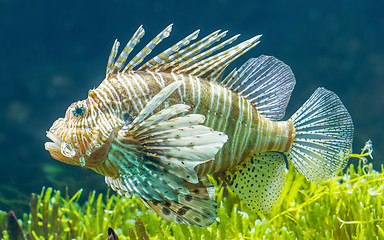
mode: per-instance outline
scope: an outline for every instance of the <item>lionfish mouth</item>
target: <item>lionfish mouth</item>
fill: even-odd
[[[49,131],[47,131],[46,134],[47,137],[53,141],[51,142],[46,142],[45,145],[45,149],[49,151],[49,152],[54,151],[60,151],[60,147],[62,142],[55,134]]]
[[[54,158],[65,163],[75,165],[83,165],[78,163],[80,162],[74,159],[76,152],[71,144],[69,144],[61,140],[56,134],[51,131],[47,131],[47,137],[53,141],[51,142],[46,142],[45,145],[45,149],[49,151],[53,158]]]

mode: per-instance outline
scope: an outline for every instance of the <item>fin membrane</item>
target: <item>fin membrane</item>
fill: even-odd
[[[296,81],[290,67],[281,61],[271,56],[262,56],[250,59],[239,68],[240,69],[232,72],[223,80],[220,83],[241,95],[251,102],[257,109],[261,115],[267,118],[275,120],[279,120],[283,117]]]
[[[268,213],[277,202],[284,188],[287,172],[284,154],[277,152],[266,152],[255,154],[248,158],[241,164],[235,167],[235,169],[226,173],[226,181],[230,187],[250,209],[252,209],[264,214]]]
[[[334,92],[319,87],[308,100],[298,110],[290,119],[293,123],[296,135],[291,148],[288,153],[288,158],[298,170],[309,180],[315,182],[320,182],[335,176],[344,169],[348,161],[349,155],[351,152],[354,126],[351,117],[345,107]]]
[[[196,184],[186,183],[186,185],[190,192],[190,194],[179,194],[177,200],[154,201],[150,201],[143,199],[141,199],[147,207],[156,213],[164,219],[168,221],[186,224],[201,227],[205,227],[210,225],[216,221],[217,215],[217,206],[216,202],[209,197],[209,188],[213,188],[213,186],[207,187],[200,182]]]

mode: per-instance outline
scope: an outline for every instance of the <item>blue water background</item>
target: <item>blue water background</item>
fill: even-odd
[[[290,65],[298,81],[289,104],[286,117],[290,116],[320,85],[336,92],[352,115],[355,127],[354,149],[357,153],[368,139],[372,139],[374,146],[374,165],[378,170],[384,159],[384,95],[384,1],[337,1],[333,0],[315,1],[238,1],[226,0],[204,1],[150,1],[146,0],[126,1],[119,0],[105,1],[38,1],[0,0],[0,146],[0,209],[5,210],[26,208],[30,192],[39,192],[44,185],[63,190],[67,187],[71,194],[80,187],[90,190],[106,191],[105,179],[90,170],[70,166],[54,160],[44,149],[45,133],[56,119],[63,116],[68,106],[74,101],[86,98],[88,90],[98,86],[104,77],[107,58],[114,40],[118,38],[124,45],[139,25],[143,24],[146,31],[141,46],[169,24],[174,23],[173,32],[156,50],[165,49],[196,29],[201,29],[201,37],[218,29],[229,30],[229,37],[241,32],[240,42],[258,34],[263,34],[260,44],[229,67],[231,69],[239,66],[248,59],[263,54],[275,56]]]

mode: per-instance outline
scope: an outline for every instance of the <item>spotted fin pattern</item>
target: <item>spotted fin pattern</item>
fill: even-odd
[[[289,66],[277,59],[271,56],[262,56],[250,59],[239,68],[239,70],[232,71],[221,83],[222,85],[236,92],[251,102],[262,116],[275,120],[279,120],[283,117],[296,81],[293,73]]]
[[[235,169],[226,173],[226,180],[231,189],[239,196],[243,203],[247,204],[249,208],[264,214],[268,213],[277,202],[284,188],[287,172],[284,154],[277,152],[266,152],[264,153],[259,153],[252,156],[247,159],[241,164],[235,167]]]
[[[216,221],[217,215],[217,210],[216,212],[217,205],[215,201],[211,199],[208,192],[210,191],[214,191],[214,187],[205,185],[201,182],[194,184],[186,182],[185,184],[190,192],[189,194],[179,194],[177,200],[154,201],[150,201],[143,199],[141,199],[149,209],[150,209],[166,220],[169,221],[191,225],[201,227],[205,227],[210,225]]]

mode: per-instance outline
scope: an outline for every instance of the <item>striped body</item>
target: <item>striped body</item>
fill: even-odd
[[[169,221],[203,227],[211,225],[217,218],[217,205],[213,198],[215,190],[205,174],[211,174],[224,180],[247,206],[265,215],[276,204],[284,188],[287,171],[286,160],[290,161],[308,180],[319,182],[337,175],[345,167],[351,149],[353,134],[353,125],[351,117],[336,94],[320,87],[288,121],[280,121],[283,117],[296,81],[293,73],[289,66],[274,57],[262,55],[248,60],[240,68],[232,70],[226,77],[222,75],[229,64],[259,43],[259,35],[223,50],[237,39],[239,34],[221,42],[228,32],[216,31],[203,38],[193,42],[199,34],[199,30],[192,33],[161,53],[146,62],[142,62],[161,41],[169,36],[172,28],[171,24],[149,41],[137,55],[129,60],[129,55],[145,33],[141,25],[118,56],[119,41],[115,41],[108,59],[105,80],[95,89],[89,91],[87,99],[73,103],[66,112],[64,118],[57,119],[47,133],[52,142],[45,142],[45,147],[56,160],[91,169],[105,176],[105,182],[116,192],[127,197],[138,196],[149,209]]]
[[[228,135],[228,141],[216,155],[215,160],[197,166],[196,171],[200,177],[206,174],[220,174],[235,166],[251,154],[260,152],[273,151],[287,152],[294,138],[293,125],[289,121],[275,122],[261,116],[256,109],[249,101],[228,89],[216,83],[207,81],[194,76],[170,73],[138,72],[129,72],[129,73],[113,75],[108,78],[96,89],[90,93],[90,98],[95,98],[102,110],[113,113],[119,119],[123,119],[123,113],[126,112],[134,118],[154,95],[166,86],[175,81],[183,81],[181,87],[170,96],[160,108],[179,103],[183,103],[192,107],[189,112],[206,115],[205,125],[217,131],[223,132]],[[105,175],[111,175],[117,164],[110,159],[94,170]],[[107,121],[99,121],[100,125]],[[123,158],[118,160],[122,162]]]

